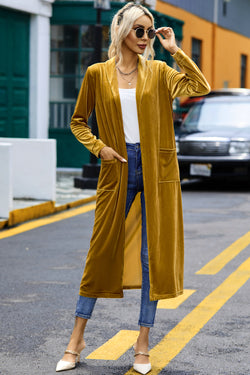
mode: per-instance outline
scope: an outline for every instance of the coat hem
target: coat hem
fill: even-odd
[[[123,292],[118,293],[104,292],[98,292],[94,293],[88,292],[81,292],[80,290],[79,295],[81,296],[91,298],[123,298]]]
[[[93,298],[123,298],[123,291],[119,293],[103,292],[98,292],[94,293],[84,292],[79,292],[79,295],[84,297]],[[170,293],[162,294],[153,293],[149,296],[151,301],[163,299],[168,299],[175,298],[183,294],[183,289],[175,293],[169,294]],[[139,286],[124,286],[123,289],[128,289],[126,290],[133,289],[141,289],[141,285],[137,285]]]
[[[175,298],[183,294],[183,288],[182,290],[175,292],[177,293],[167,294],[162,294],[152,293],[150,296],[150,300],[154,300],[167,299]]]

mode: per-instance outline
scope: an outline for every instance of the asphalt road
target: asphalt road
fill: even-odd
[[[218,187],[199,184],[183,186],[183,200],[186,254],[185,259],[185,289],[192,294],[176,308],[158,308],[155,327],[151,331],[150,345],[153,368],[152,375],[250,375],[250,267],[249,263],[250,249],[250,234],[246,235],[250,229],[250,192],[241,184],[233,188],[226,185]],[[75,305],[84,262],[89,244],[94,217],[93,209],[82,214],[79,208],[72,217],[56,216],[57,221],[53,222],[54,217],[50,217],[48,222],[39,220],[32,222],[30,227],[24,224],[17,227],[20,233],[10,230],[0,232],[1,270],[1,344],[0,373],[4,375],[22,375],[55,374],[55,366],[65,350],[73,326]],[[85,337],[87,346],[81,356],[81,364],[70,373],[77,375],[119,375],[132,374],[133,352],[130,343],[120,354],[114,338],[121,330],[136,331],[139,312],[140,290],[126,291],[124,299],[101,299],[97,302],[93,317],[88,324]],[[85,359],[94,351],[106,344],[109,339],[109,356],[118,356],[117,360],[97,359]],[[221,253],[221,259],[214,260],[210,267],[213,271],[220,265],[215,274],[205,274],[201,269]],[[99,358],[95,351],[93,358]],[[234,242],[243,237],[242,241]],[[31,229],[33,224],[37,228]]]

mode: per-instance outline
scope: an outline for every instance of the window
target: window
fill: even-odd
[[[227,16],[227,6],[228,0],[223,0],[223,16]]]
[[[69,126],[71,117],[74,109],[76,99],[85,73],[88,66],[94,62],[93,58],[95,42],[95,25],[51,25],[51,55],[50,78],[50,128],[64,128]],[[108,26],[102,26],[102,62],[108,59],[107,53],[109,42],[109,31]]]
[[[240,82],[240,86],[241,88],[245,88],[246,86],[246,79],[247,63],[247,56],[242,54],[241,57],[241,71]]]
[[[202,41],[198,39],[194,38],[192,38],[192,59],[197,65],[201,70],[201,55]]]

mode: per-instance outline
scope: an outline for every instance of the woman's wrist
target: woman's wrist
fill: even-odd
[[[169,53],[172,55],[173,55],[178,51],[179,47],[176,45],[168,49]]]
[[[101,158],[102,158],[102,155],[101,155],[104,148],[108,146],[103,146],[99,152],[99,153],[98,157]]]

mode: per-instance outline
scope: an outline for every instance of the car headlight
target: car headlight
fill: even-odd
[[[248,141],[232,141],[230,142],[229,153],[232,154],[249,154],[250,152],[250,142]]]

